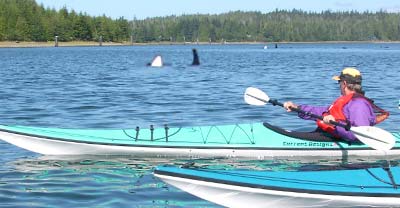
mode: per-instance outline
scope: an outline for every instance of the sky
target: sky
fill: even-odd
[[[384,10],[390,12],[400,12],[400,0],[36,0],[36,3],[43,4],[45,8],[53,8],[58,10],[64,7],[68,9],[86,13],[91,16],[102,16],[103,14],[114,19],[122,17],[128,20],[162,16],[190,14],[217,14],[240,10],[243,11],[258,11],[265,13],[280,9],[290,10],[295,9],[300,9],[304,11],[313,11],[318,12],[327,10],[336,11],[348,11],[353,10],[362,12],[365,11],[375,11]]]

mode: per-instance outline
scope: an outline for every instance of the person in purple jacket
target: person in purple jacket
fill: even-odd
[[[364,96],[364,92],[361,85],[362,81],[362,77],[360,72],[356,68],[348,67],[349,68],[344,68],[339,76],[334,76],[333,79],[337,81],[342,95],[334,101],[332,105],[323,107],[307,105],[299,105],[295,104],[290,101],[284,103],[284,107],[289,113],[292,108],[298,108],[304,111],[310,112],[314,114],[322,116],[323,120],[315,119],[302,113],[298,114],[300,118],[308,120],[316,120],[318,127],[316,131],[323,131],[329,133],[332,137],[343,139],[350,142],[358,141],[355,135],[351,132],[342,127],[331,125],[329,121],[335,121],[340,122],[346,125],[355,126],[372,126],[385,120],[389,115],[389,113],[375,105],[372,100]]]

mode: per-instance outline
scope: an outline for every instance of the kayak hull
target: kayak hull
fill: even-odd
[[[377,207],[400,206],[399,202],[400,198],[359,197],[355,198],[350,196],[339,196],[312,194],[314,195],[276,191],[271,191],[253,188],[244,188],[235,186],[218,184],[207,182],[201,182],[194,180],[188,180],[165,176],[155,174],[158,177],[167,183],[193,195],[206,200],[227,207],[236,207],[240,208],[249,206],[253,207],[278,208],[285,208],[289,207],[294,208],[323,207]]]
[[[0,126],[0,139],[19,147],[38,153],[46,155],[131,155],[148,157],[238,157],[260,159],[274,157],[302,157],[327,156],[331,157],[396,155],[400,155],[400,147],[396,146],[391,151],[385,152],[374,150],[364,145],[350,145],[338,142],[326,142],[306,141],[276,133],[260,124],[242,124],[238,125],[212,126],[181,128],[156,128],[155,130],[143,129],[138,132],[132,128],[127,130],[121,129],[106,130],[84,129],[71,129],[43,128],[20,126]]]
[[[251,174],[253,171],[248,174],[242,173],[238,176],[233,176],[235,171],[223,171],[222,173],[214,172],[205,177],[202,171],[191,170],[188,172],[180,172],[183,168],[158,167],[155,171],[154,175],[169,184],[198,197],[226,207],[263,207],[286,207],[302,208],[309,207],[389,207],[393,206],[396,207],[400,206],[400,191],[387,184],[376,193],[372,192],[367,193],[357,192],[353,190],[337,192],[334,189],[330,191],[322,190],[305,190],[284,186],[274,185],[268,184],[264,186],[262,182],[245,183],[237,183],[241,181],[240,177],[250,180],[255,176]],[[345,177],[353,177],[352,180],[356,180],[357,174],[352,175],[347,173]],[[321,171],[314,171],[314,176],[317,180]],[[332,178],[339,175],[340,177],[341,172],[332,172]],[[303,182],[301,180],[297,181],[293,178],[291,178],[297,186]],[[280,180],[286,177],[284,172]],[[300,173],[295,177],[302,178]],[[389,190],[388,193],[384,193],[385,190]],[[372,177],[367,180],[374,180]],[[265,171],[267,175],[269,171]],[[353,184],[349,182],[349,186]],[[307,186],[305,182],[303,186]],[[313,182],[318,183],[318,181]]]

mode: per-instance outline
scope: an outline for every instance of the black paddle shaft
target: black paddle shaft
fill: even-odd
[[[302,110],[298,108],[290,107],[291,110],[296,112],[304,114],[304,115],[312,117],[318,119],[323,120],[323,117],[312,113],[307,111]],[[330,123],[336,126],[339,126],[346,129],[347,131],[350,130],[350,126],[351,127],[348,123],[347,125],[334,121],[330,121]],[[283,107],[284,107],[284,105],[275,99],[269,99],[268,102],[275,106],[276,105]]]

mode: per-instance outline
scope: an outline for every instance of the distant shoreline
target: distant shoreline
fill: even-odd
[[[101,46],[130,46],[153,45],[220,45],[224,44],[228,45],[241,44],[262,44],[266,45],[275,44],[319,44],[330,43],[334,44],[347,43],[379,43],[383,44],[388,43],[400,43],[400,41],[319,41],[315,42],[223,42],[225,43],[217,42],[211,42],[213,43],[205,42],[185,42],[187,43],[179,42],[160,42],[142,43],[138,43],[124,42],[120,43],[114,42],[102,42]],[[14,41],[0,41],[0,48],[28,48],[33,47],[31,48],[38,47],[55,47],[55,41],[41,42],[30,42],[20,41],[22,42]],[[86,41],[73,41],[69,42],[58,42],[58,47],[75,47],[84,46],[82,47],[89,46],[100,46],[100,42]]]
[[[55,43],[54,41],[42,42],[35,42],[15,41],[0,41],[0,48],[19,48],[40,47],[55,47]],[[70,42],[58,42],[58,46],[61,47],[65,47],[84,46],[99,46],[99,42],[85,41],[72,41]],[[120,43],[108,42],[104,42],[103,41],[102,46],[115,46],[126,45],[128,44]]]

